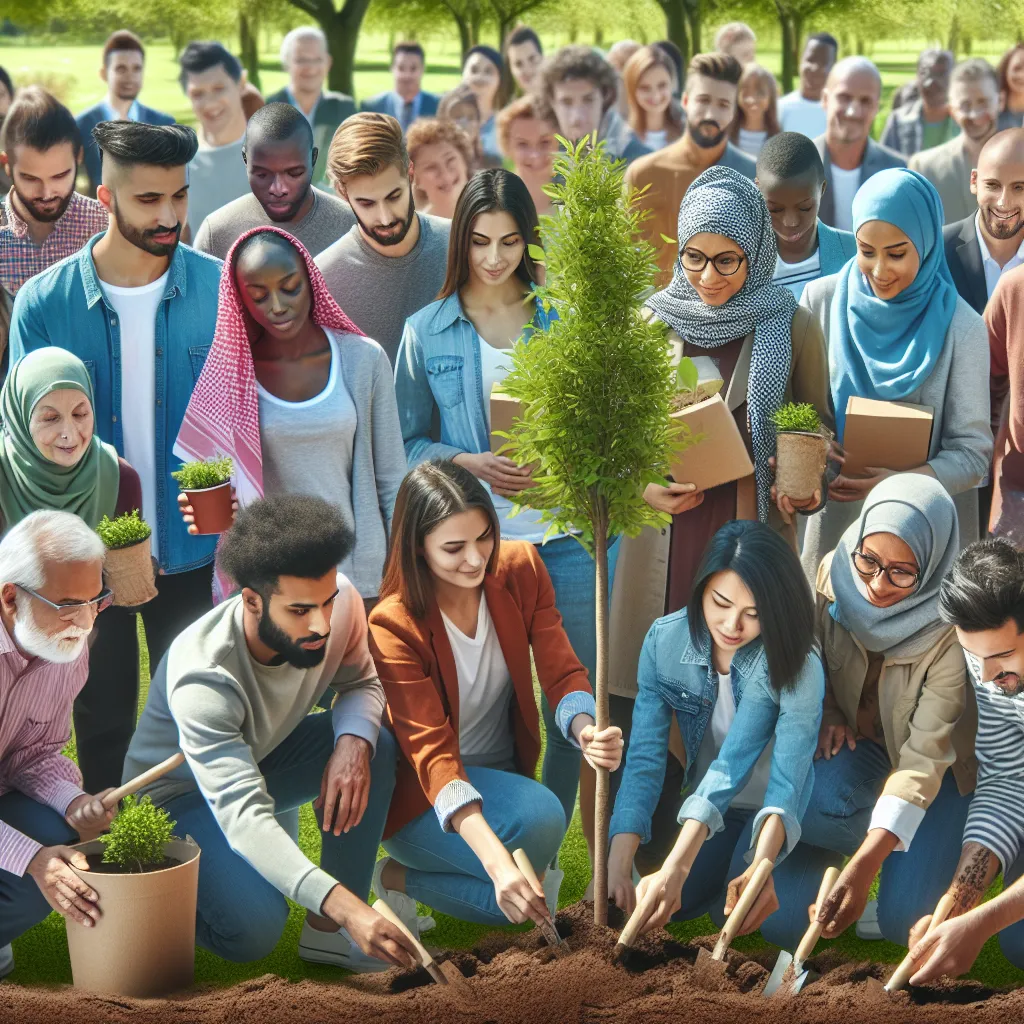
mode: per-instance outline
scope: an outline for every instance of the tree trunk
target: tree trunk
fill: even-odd
[[[804,18],[802,14],[795,13],[791,15],[792,69],[794,78],[799,79],[804,29]],[[790,91],[792,87],[787,87],[786,92]]]
[[[324,2],[317,20],[327,38],[329,51],[333,60],[328,79],[328,88],[354,96],[354,72],[355,56],[361,25],[371,0],[347,0],[339,11],[328,10],[328,5]]]
[[[596,584],[596,612],[595,616],[596,650],[595,690],[596,708],[596,727],[599,732],[609,726],[608,677],[608,576],[607,517],[603,513],[594,524]],[[610,789],[609,772],[605,769],[596,769],[594,857],[594,920],[597,925],[607,925],[608,911],[607,858],[610,817],[609,798]]]
[[[242,12],[239,17],[239,32],[240,54],[241,63],[247,72],[249,82],[258,89],[261,89],[259,66],[259,29],[258,16]]]
[[[657,0],[666,17],[666,37],[677,46],[682,54],[684,72],[690,58],[689,34],[687,24],[685,0]],[[680,83],[681,89],[684,83]]]
[[[599,48],[604,48],[604,28],[600,25],[595,28],[594,45]]]
[[[480,40],[480,31],[483,19],[481,11],[478,6],[474,4],[469,15],[469,21],[471,40],[470,46],[474,46],[478,44]]]
[[[687,0],[686,7],[687,18],[689,27],[689,41],[693,55],[702,52],[701,31],[702,21],[701,0]]]
[[[776,0],[776,10],[781,32],[781,85],[783,94],[791,92],[793,88],[794,73],[793,62],[793,27],[791,17],[787,9]]]
[[[947,48],[956,57],[960,48],[961,34],[961,27],[958,15],[954,14],[950,24]]]

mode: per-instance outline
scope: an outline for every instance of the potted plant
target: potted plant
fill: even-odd
[[[224,532],[232,525],[233,517],[230,480],[233,470],[233,463],[230,457],[225,456],[216,459],[183,463],[180,469],[171,474],[187,497],[193,511],[195,528],[199,534],[215,534]]]
[[[195,924],[198,884],[199,848],[191,838],[175,839],[169,813],[153,805],[149,795],[138,799],[128,796],[107,835],[74,847],[85,854],[90,868],[79,876],[99,894],[100,918],[91,929],[69,923],[67,932],[74,984],[82,989],[139,997],[159,997],[194,983]]]
[[[676,393],[671,403],[671,410],[675,412],[711,398],[720,392],[724,383],[713,361],[708,357],[692,358],[684,355],[680,360],[676,369]]]
[[[138,607],[156,597],[155,577],[150,540],[152,531],[137,509],[129,513],[125,513],[112,520],[106,514],[95,528],[107,550],[104,568],[108,583],[113,593],[113,604],[124,607]]]
[[[775,479],[778,492],[800,502],[812,497],[815,491],[820,489],[831,439],[828,431],[823,428],[817,410],[810,403],[787,403],[778,409],[772,417],[777,433],[776,474]]]

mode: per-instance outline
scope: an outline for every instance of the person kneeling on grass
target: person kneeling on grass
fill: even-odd
[[[389,721],[401,752],[397,781],[385,831],[385,857],[374,871],[373,890],[412,928],[416,922],[416,900],[462,920],[491,924],[550,921],[556,910],[561,872],[553,869],[544,876],[543,893],[533,890],[510,854],[523,847],[539,875],[557,853],[568,825],[561,801],[533,777],[541,746],[540,722],[531,669],[531,649],[540,686],[552,706],[557,727],[593,766],[615,771],[621,762],[622,738],[618,727],[596,732],[594,700],[587,676],[565,633],[548,572],[533,543],[500,540],[500,522],[485,486],[468,470],[449,461],[426,461],[408,474],[399,491],[380,602],[370,615],[370,645],[388,700]]]
[[[111,595],[102,585],[104,546],[96,533],[79,517],[66,511],[36,511],[17,522],[0,544],[0,782],[0,979],[14,970],[11,941],[47,917],[53,909],[79,925],[92,926],[101,916],[97,893],[71,869],[88,870],[85,856],[67,847],[104,830],[114,815],[99,799],[110,790],[93,796],[83,792],[78,767],[61,753],[70,738],[71,705],[87,679],[89,661],[87,640],[99,611],[110,603]]]
[[[777,863],[794,849],[801,836],[800,822],[813,787],[813,762],[824,694],[824,673],[814,642],[814,604],[796,554],[783,538],[762,523],[734,520],[720,528],[708,546],[693,585],[689,606],[654,622],[641,651],[630,745],[610,827],[609,894],[627,915],[641,903],[645,908],[641,934],[664,926],[670,920],[691,920],[709,913],[720,928],[763,857]],[[640,844],[649,841],[664,778],[673,716],[677,720],[685,749],[685,779],[691,788],[677,815],[683,830],[661,868],[632,885],[633,858]],[[742,935],[760,928],[767,939],[789,949],[794,948],[807,926],[807,907],[769,878],[739,930]]]
[[[379,728],[385,699],[367,648],[365,611],[356,588],[337,568],[355,541],[337,506],[312,496],[284,495],[255,501],[240,513],[219,547],[219,567],[239,585],[241,593],[217,606],[178,636],[154,673],[145,707],[125,761],[126,780],[182,750],[186,763],[144,790],[177,821],[176,833],[193,837],[201,848],[196,934],[198,944],[227,959],[242,962],[260,959],[272,952],[290,915],[286,896],[309,912],[299,940],[300,958],[359,971],[383,970],[392,965],[413,966],[416,957],[403,933],[369,908],[365,901],[395,778],[396,751],[390,733]],[[274,817],[312,801],[322,830],[320,866],[316,868]],[[337,693],[332,713],[309,713],[329,687]]]

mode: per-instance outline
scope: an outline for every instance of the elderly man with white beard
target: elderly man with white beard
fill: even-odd
[[[104,544],[78,516],[62,511],[36,511],[16,524],[0,543],[0,908],[0,978],[14,969],[10,942],[55,910],[80,926],[91,927],[100,916],[97,894],[70,869],[88,869],[85,857],[67,845],[105,830],[115,811],[102,808],[101,796],[84,793],[77,765],[60,752],[69,740],[72,704],[88,675],[88,638],[98,613],[112,601],[102,579]]]

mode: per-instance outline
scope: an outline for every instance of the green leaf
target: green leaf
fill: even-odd
[[[660,232],[660,237],[663,242],[668,245],[678,246],[678,242],[677,239],[672,238]]]
[[[527,249],[530,256],[535,262],[541,263],[545,263],[545,252],[542,247],[533,243],[529,243]]]
[[[699,379],[699,372],[693,359],[683,356],[679,362],[676,373],[676,378],[681,390],[691,394],[695,392],[697,388]]]

